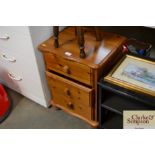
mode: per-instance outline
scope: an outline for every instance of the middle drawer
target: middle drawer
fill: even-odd
[[[92,69],[89,67],[85,65],[78,63],[74,61],[62,58],[55,55],[51,53],[44,53],[44,56],[46,64],[47,69],[52,70],[58,73],[60,73],[66,76],[71,78],[88,85],[92,86],[93,84],[93,80]]]

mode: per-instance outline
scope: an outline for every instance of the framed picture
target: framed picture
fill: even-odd
[[[104,79],[104,80],[116,85],[126,88],[130,90],[138,92],[147,94],[155,97],[155,62],[130,55],[127,55],[122,59],[120,61],[112,70]]]

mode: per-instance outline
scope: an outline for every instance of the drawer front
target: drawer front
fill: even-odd
[[[78,63],[77,62],[62,58],[50,53],[45,53],[44,56],[47,69],[49,69],[62,74],[66,76],[81,82],[86,84],[88,85],[92,85],[93,77],[91,68],[85,65]]]
[[[63,78],[51,73],[47,72],[46,71],[48,83],[52,93],[52,98],[55,104],[57,104],[66,109],[87,119],[91,120],[92,117],[91,114],[93,98],[93,90],[86,87],[82,86],[78,84]]]
[[[24,95],[28,97],[44,98],[44,95],[42,90],[41,83],[39,76],[37,73],[36,68],[30,68],[34,71],[33,72],[27,68],[26,72],[23,67],[23,69],[24,70],[13,67],[4,67],[0,65],[0,81],[2,82],[6,85],[12,89],[13,89]],[[31,95],[29,96],[26,95]],[[32,84],[33,82],[33,86]]]
[[[29,33],[28,28],[24,27],[0,27],[0,53],[2,54],[11,55],[9,56],[14,57],[20,55],[20,57],[29,56],[25,53],[29,53],[29,49],[34,47],[32,47],[31,39]]]
[[[26,36],[26,37],[16,35],[12,38],[9,39],[11,40],[0,40],[0,65],[6,66],[6,67],[10,68],[12,67],[18,69],[18,68],[22,68],[28,66],[31,68],[32,62],[33,64],[36,60],[35,59],[35,55],[30,36]]]
[[[4,42],[5,38],[3,37],[9,36],[10,38],[15,35],[21,35],[22,36],[27,35],[27,27],[25,26],[0,26],[0,40],[3,40]]]
[[[10,62],[10,63],[0,58],[0,81],[4,84],[12,89],[13,89],[27,97],[32,99],[36,101],[37,102],[42,103],[43,100],[44,102],[44,94],[42,89],[41,82],[37,68],[37,65],[34,57],[31,57],[30,61],[26,63],[23,60],[22,64],[17,58],[17,61],[13,63]],[[33,86],[32,84],[33,82]]]

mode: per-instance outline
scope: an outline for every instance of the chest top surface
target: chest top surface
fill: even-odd
[[[96,41],[96,38],[93,32],[86,29],[84,34],[85,44],[84,43],[85,48],[86,58],[83,59],[79,57],[79,54],[80,50],[77,42],[77,38],[75,34],[75,28],[73,27],[68,27],[63,30],[63,31],[59,33],[59,48],[56,48],[52,45],[54,45],[54,38],[52,37],[48,39],[48,40],[44,42],[39,46],[39,50],[44,53],[48,52],[72,61],[75,61],[85,65],[89,66],[93,68],[97,68],[101,66],[118,48],[122,46],[122,45],[126,40],[126,38],[122,36],[115,34],[105,32],[101,31],[102,41]],[[65,52],[68,52],[72,54],[70,55],[66,56]]]

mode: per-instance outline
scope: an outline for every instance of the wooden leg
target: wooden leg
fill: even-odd
[[[57,48],[59,47],[58,34],[59,36],[59,26],[53,26],[54,40],[54,47]]]
[[[52,108],[55,110],[62,110],[56,106],[52,105]]]
[[[100,129],[99,125],[95,126],[91,126],[92,129]]]
[[[80,58],[85,58],[86,56],[84,49],[84,32],[82,27],[80,26],[77,27],[77,32],[78,42],[80,49]]]
[[[53,109],[58,110],[62,110],[60,108],[56,106],[53,100],[51,100],[51,105]]]
[[[100,31],[98,26],[94,26],[96,38],[96,41],[101,41],[102,38],[101,37]]]

